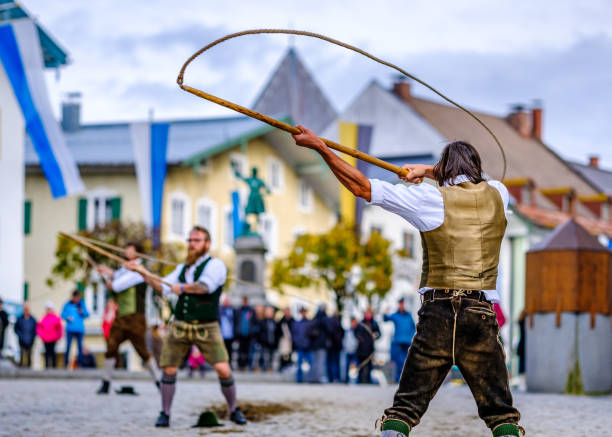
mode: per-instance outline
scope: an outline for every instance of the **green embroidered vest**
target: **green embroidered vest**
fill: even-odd
[[[118,292],[114,292],[114,298],[118,305],[117,314],[120,317],[137,313],[144,314],[145,312],[145,306],[147,286],[146,282],[142,282],[123,291]]]
[[[180,294],[174,311],[175,319],[188,322],[197,321],[201,323],[213,322],[218,320],[219,304],[220,297],[223,287],[221,286],[213,292],[202,294],[184,293]],[[208,263],[213,258],[209,256],[206,260],[196,267],[194,274],[194,282],[198,281]],[[188,266],[184,265],[179,276],[179,282],[186,283],[186,273]]]
[[[501,245],[507,224],[502,199],[497,189],[484,182],[477,184],[466,182],[457,185],[439,188],[443,198],[445,215],[443,224],[434,230],[421,233],[423,249],[423,267],[420,287],[427,287],[445,289],[459,289],[492,290],[496,288],[497,270]]]

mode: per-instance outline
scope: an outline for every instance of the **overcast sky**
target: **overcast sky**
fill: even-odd
[[[62,69],[58,80],[53,72],[47,77],[56,108],[64,92],[82,91],[84,122],[146,119],[152,107],[156,119],[227,114],[226,110],[181,91],[174,82],[181,66],[188,56],[205,44],[228,33],[253,28],[291,28],[321,33],[360,47],[407,70],[469,108],[505,116],[513,103],[532,104],[534,99],[542,99],[544,111],[543,140],[563,156],[585,162],[589,153],[601,156],[603,167],[612,167],[612,2],[601,0],[551,0],[373,1],[264,1],[76,0],[23,0],[24,5],[70,54],[72,64]],[[186,83],[244,105],[250,105],[291,42],[287,36],[248,36],[225,43],[202,56],[186,74]],[[395,72],[353,53],[317,40],[296,36],[293,44],[338,111],[343,110],[374,77],[388,87]],[[415,95],[434,98],[425,88],[415,87]]]

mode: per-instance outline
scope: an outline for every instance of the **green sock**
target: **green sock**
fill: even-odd
[[[400,432],[406,435],[407,437],[409,434],[410,428],[403,422],[396,420],[394,420],[390,419],[385,421],[382,426],[383,431],[387,430],[391,430]]]
[[[493,437],[508,436],[515,436],[520,437],[519,429],[517,425],[513,424],[503,424],[499,426],[493,431]]]

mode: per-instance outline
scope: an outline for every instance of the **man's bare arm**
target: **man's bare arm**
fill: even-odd
[[[297,126],[303,133],[292,135],[298,145],[312,149],[319,153],[326,162],[338,180],[352,193],[357,197],[361,197],[368,201],[371,201],[371,186],[369,180],[358,170],[344,161],[339,157],[313,132],[303,126],[299,125]]]
[[[183,286],[182,289],[184,293],[193,294],[207,294],[209,293],[209,289],[207,285],[199,281],[194,282],[196,283],[188,284],[179,284]]]

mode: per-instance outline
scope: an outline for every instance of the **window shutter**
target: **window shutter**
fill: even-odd
[[[30,201],[25,201],[24,208],[24,233],[25,235],[29,235],[31,231],[31,218],[32,202]]]
[[[120,197],[116,197],[111,199],[110,198],[111,214],[111,219],[114,220],[120,220],[121,218],[121,199]]]
[[[79,198],[78,201],[78,229],[79,231],[86,230],[87,228],[87,198]]]
[[[28,301],[29,293],[29,284],[28,282],[24,282],[24,297],[23,301],[26,302]]]

